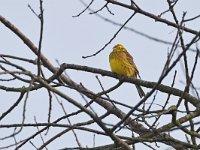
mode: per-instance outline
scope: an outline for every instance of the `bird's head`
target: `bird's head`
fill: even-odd
[[[113,51],[127,51],[123,45],[122,44],[118,44],[113,47]]]

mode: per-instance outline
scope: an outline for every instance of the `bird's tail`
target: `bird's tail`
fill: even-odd
[[[141,87],[139,85],[135,85],[141,99],[144,95],[145,97],[145,94]]]

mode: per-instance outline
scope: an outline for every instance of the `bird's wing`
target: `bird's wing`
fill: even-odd
[[[126,53],[126,57],[128,61],[135,70],[137,75],[140,77],[139,74],[139,72],[133,60],[133,58],[127,51]]]

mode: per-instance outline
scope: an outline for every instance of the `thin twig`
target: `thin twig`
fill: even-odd
[[[134,12],[125,22],[118,30],[110,40],[99,50],[95,53],[91,55],[86,56],[82,56],[82,58],[87,58],[95,56],[106,48],[116,37],[119,33],[124,27],[133,17],[134,15],[135,17],[136,12]]]

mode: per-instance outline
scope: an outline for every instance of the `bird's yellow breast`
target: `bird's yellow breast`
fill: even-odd
[[[126,75],[125,70],[125,68],[123,66],[121,61],[113,58],[112,59],[111,57],[110,62],[111,71],[118,74],[122,75]]]

